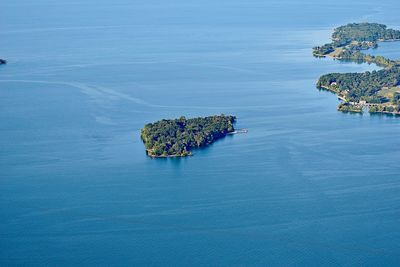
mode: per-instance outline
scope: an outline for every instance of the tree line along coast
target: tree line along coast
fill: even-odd
[[[316,84],[318,88],[325,89],[336,93],[342,101],[338,107],[338,111],[349,112],[362,112],[366,107],[370,113],[382,113],[400,115],[400,60],[393,60],[380,56],[375,56],[366,54],[362,51],[378,47],[378,42],[391,41],[400,41],[400,30],[388,29],[386,25],[375,23],[352,23],[334,29],[332,36],[332,42],[324,45],[312,48],[314,57],[330,57],[338,60],[355,62],[360,63],[374,63],[382,68],[381,70],[361,73],[331,73],[323,75],[319,78]]]

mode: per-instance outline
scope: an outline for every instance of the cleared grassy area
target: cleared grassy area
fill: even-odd
[[[327,56],[335,58],[338,57],[343,50],[343,48],[341,47],[337,47],[339,48],[334,48],[336,49],[332,52],[326,55]]]
[[[378,95],[385,97],[389,99],[390,99],[394,96],[392,95],[397,92],[400,93],[400,86],[396,86],[398,87],[383,87],[378,93]]]

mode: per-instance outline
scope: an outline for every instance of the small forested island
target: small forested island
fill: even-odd
[[[2,59],[0,59],[0,66],[2,64],[6,64],[8,62],[6,60]]]
[[[313,47],[313,55],[316,57],[331,57],[338,60],[358,62],[359,63],[374,63],[384,69],[377,71],[358,73],[332,73],[321,76],[317,82],[317,87],[331,91],[337,94],[339,98],[343,101],[338,107],[338,111],[349,112],[362,112],[364,107],[368,108],[370,113],[377,113],[400,114],[400,60],[393,60],[380,56],[367,55],[361,51],[378,47],[378,42],[389,41],[400,41],[400,30],[388,29],[384,24],[370,23],[352,23],[347,25],[336,28],[332,35],[332,42],[321,46]]]
[[[233,125],[236,120],[236,116],[229,116],[221,114],[219,115],[187,119],[183,117],[171,120],[165,119],[152,123],[146,124],[141,131],[141,138],[145,145],[147,154],[151,157],[182,157],[192,155],[192,149],[206,146],[223,137],[230,133],[236,132]]]

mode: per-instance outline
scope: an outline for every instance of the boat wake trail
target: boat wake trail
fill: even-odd
[[[78,89],[82,93],[86,95],[94,101],[101,104],[111,101],[128,101],[133,103],[151,108],[170,109],[195,109],[218,110],[233,110],[231,109],[239,110],[237,109],[245,110],[264,109],[269,107],[267,106],[196,106],[192,105],[188,106],[174,105],[162,105],[150,103],[144,100],[115,90],[110,88],[95,85],[91,85],[83,83],[77,82],[60,81],[38,80],[12,79],[7,79],[5,80],[0,80],[0,83],[12,82],[19,83],[53,84],[72,87]]]

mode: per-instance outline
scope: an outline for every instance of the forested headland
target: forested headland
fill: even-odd
[[[364,107],[367,107],[371,113],[379,112],[383,113],[400,114],[400,60],[393,60],[380,56],[367,55],[361,51],[378,47],[378,41],[396,41],[400,40],[400,30],[388,29],[384,24],[370,23],[352,23],[335,29],[332,35],[332,42],[321,46],[313,47],[313,55],[317,57],[324,57],[328,56],[340,60],[344,60],[362,63],[373,63],[383,68],[383,69],[376,71],[360,73],[332,73],[321,76],[317,82],[317,87],[329,90],[337,94],[343,102],[338,106],[338,110],[346,112],[362,112]]]

